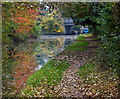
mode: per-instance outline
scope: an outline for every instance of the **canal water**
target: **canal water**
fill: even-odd
[[[61,36],[55,35],[57,36],[53,35],[55,36],[49,35],[50,36],[46,35],[44,35],[40,37],[38,41],[38,43],[35,49],[36,56],[35,54],[37,61],[38,65],[39,66],[35,69],[38,70],[48,62],[46,61],[48,61],[53,58],[59,53],[64,50],[64,48],[68,46],[69,45],[74,42],[74,40],[79,36],[77,35],[66,35],[62,36],[61,34]]]

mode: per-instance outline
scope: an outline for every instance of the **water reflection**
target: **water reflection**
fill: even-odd
[[[40,41],[38,43],[36,49],[35,47],[37,61],[38,65],[38,68],[37,66],[36,70],[40,69],[43,65],[45,65],[47,61],[53,58],[60,52],[64,49],[64,39],[59,38],[61,39],[56,38],[58,39],[40,39]]]
[[[53,58],[59,53],[64,50],[64,48],[68,46],[72,43],[73,43],[73,42],[75,38],[69,39],[70,38],[61,37],[63,38],[59,37],[61,38],[56,37],[58,38],[53,37],[55,38],[43,39],[45,38],[40,39],[40,40],[37,45],[35,49],[36,55],[38,65],[39,66],[35,69],[38,70],[47,63],[46,62]]]
[[[2,64],[3,70],[3,75],[2,73],[3,81],[3,87],[2,85],[3,89],[3,96],[7,97],[8,96],[12,97],[17,95],[20,91],[26,84],[26,83],[28,76],[32,75],[35,71],[36,65],[37,67],[36,61],[34,55],[34,47],[35,47],[34,43],[29,44],[24,42],[25,43],[14,43],[13,45],[9,45],[9,48],[6,52],[5,48],[6,49],[4,46],[3,50],[4,54],[3,59],[3,66]],[[8,55],[5,55],[5,53],[9,53],[9,57]],[[9,49],[12,48],[12,50]]]

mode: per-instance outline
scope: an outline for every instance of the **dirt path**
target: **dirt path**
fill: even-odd
[[[69,68],[64,72],[62,79],[58,86],[54,88],[54,89],[58,95],[58,97],[84,97],[86,93],[85,84],[81,84],[83,83],[82,78],[81,80],[78,74],[79,67],[86,63],[87,62],[89,62],[92,58],[90,57],[92,57],[94,53],[96,48],[88,48],[86,51],[77,53],[75,52],[71,54],[73,54],[72,56],[64,55],[60,57],[57,58],[60,59],[67,59],[70,63],[71,64]],[[90,42],[89,46],[96,46],[95,40],[94,42]],[[88,91],[87,93],[89,94]]]

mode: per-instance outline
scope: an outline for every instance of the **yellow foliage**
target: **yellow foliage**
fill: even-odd
[[[57,32],[61,32],[61,30],[57,30]]]
[[[49,29],[49,27],[45,27],[45,29]]]

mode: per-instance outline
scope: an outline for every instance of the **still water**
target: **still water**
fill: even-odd
[[[36,55],[38,65],[39,66],[35,69],[38,70],[43,66],[45,65],[47,61],[53,58],[59,53],[64,50],[64,48],[71,44],[78,36],[76,35],[71,35],[67,36],[41,36],[39,39],[39,41],[35,49]]]

